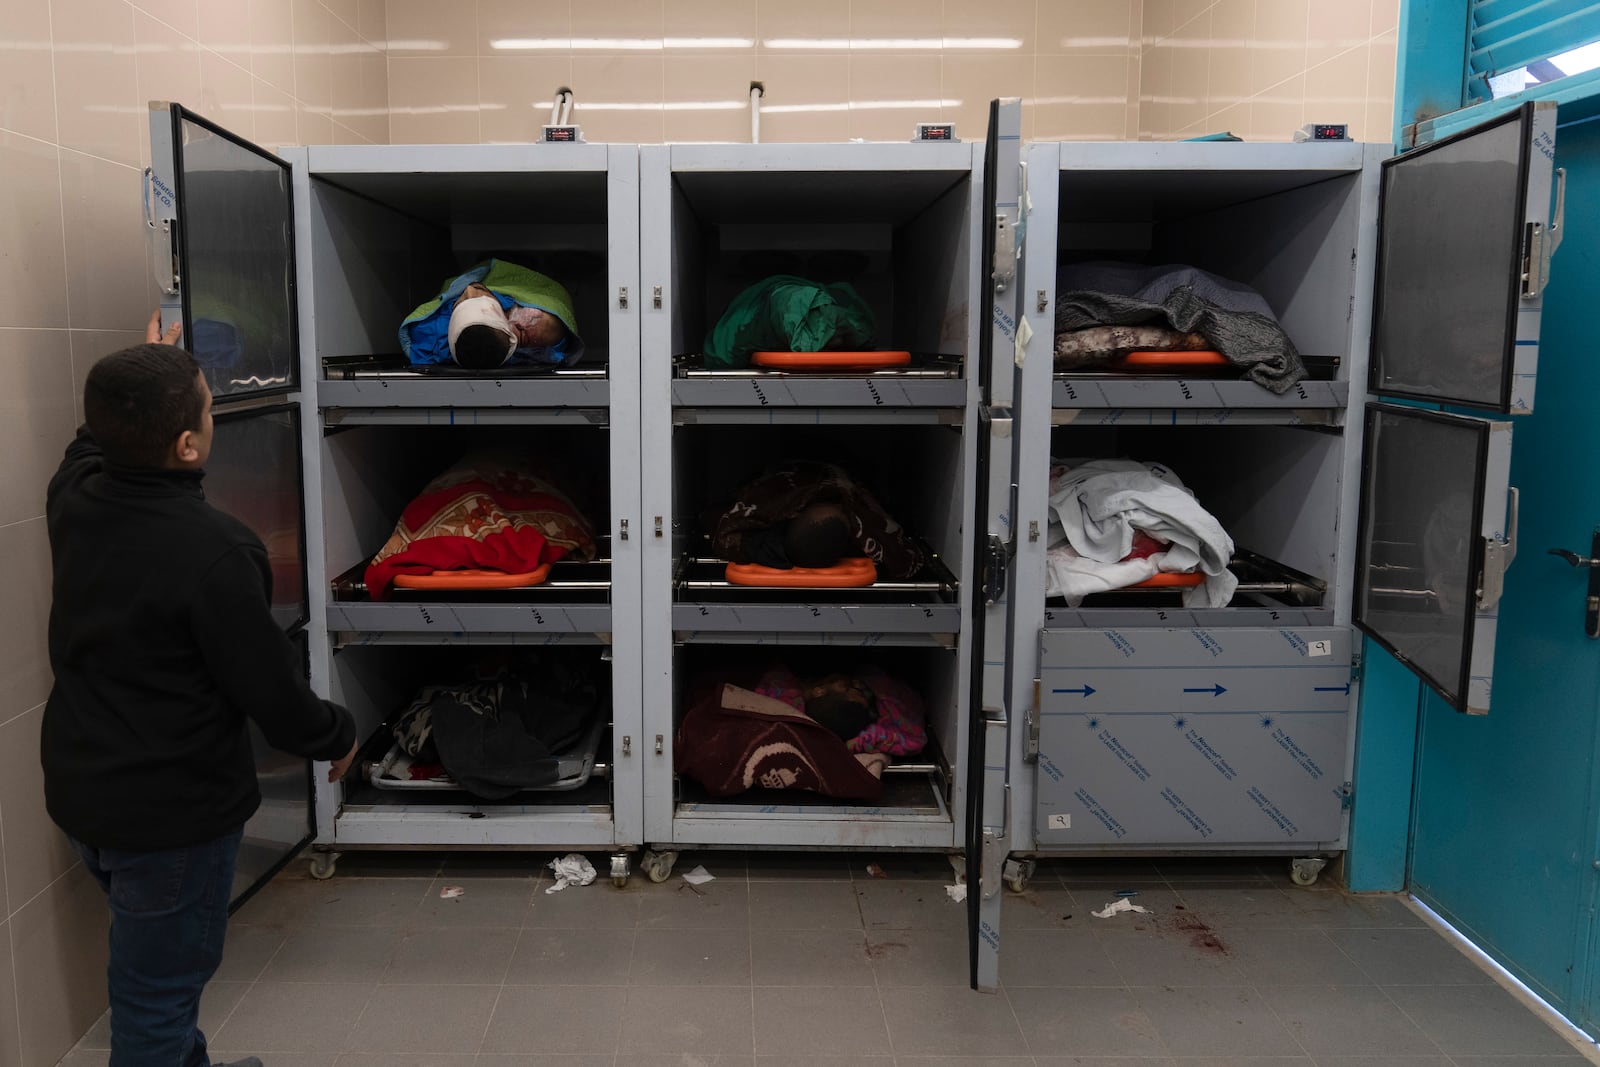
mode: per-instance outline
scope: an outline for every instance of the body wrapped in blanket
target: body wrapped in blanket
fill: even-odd
[[[926,746],[925,710],[919,694],[909,686],[873,666],[804,683],[784,665],[766,668],[742,666],[710,671],[691,683],[689,703],[674,744],[678,769],[716,796],[731,796],[753,789],[805,790],[840,799],[877,800],[882,790],[880,778],[892,755],[915,755]]]
[[[452,683],[424,687],[390,726],[396,740],[413,762],[409,773],[413,779],[451,778],[462,788],[484,799],[502,799],[524,789],[551,786],[559,776],[558,758],[588,733],[605,706],[609,687],[606,672],[593,663],[541,649],[488,652]]]
[[[1128,460],[1097,460],[1055,464],[1052,469],[1047,558],[1047,595],[1064,597],[1074,607],[1086,596],[1126,588],[1163,573],[1203,572],[1206,582],[1184,593],[1185,606],[1226,607],[1238,583],[1228,566],[1235,548],[1232,540],[1214,516],[1205,510],[1174,472],[1162,465]]]
[[[385,599],[397,575],[460,570],[485,570],[521,574],[564,559],[583,561],[594,558],[596,548],[591,526],[577,506],[544,475],[542,463],[515,451],[474,452],[436,477],[406,506],[392,535],[366,568],[365,583],[372,599]]]
[[[831,566],[850,556],[871,558],[881,576],[894,579],[912,578],[926,566],[927,556],[915,539],[881,507],[874,495],[838,466],[814,461],[796,461],[777,464],[738,489],[732,502],[705,512],[700,521],[719,557],[733,563],[749,563],[776,568]]]
[[[1105,261],[1065,265],[1058,270],[1054,338],[1055,367],[1059,372],[1094,368],[1135,351],[1216,351],[1262,386],[1280,394],[1306,376],[1301,358],[1264,298],[1251,287],[1189,266],[1171,265],[1152,267]]]

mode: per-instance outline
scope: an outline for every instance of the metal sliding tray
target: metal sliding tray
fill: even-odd
[[[612,629],[610,604],[611,568],[608,548],[602,540],[602,557],[586,563],[561,562],[552,565],[547,581],[539,585],[513,589],[457,591],[392,589],[387,600],[372,601],[363,582],[366,562],[357,565],[333,580],[328,608],[328,629],[335,633],[370,635],[396,634],[427,635],[425,642],[464,643],[474,634],[608,635]]]
[[[695,781],[678,778],[674,813],[679,816],[738,814],[760,821],[821,815],[862,819],[914,815],[949,818],[949,812],[941,780],[932,773],[890,773],[891,769],[885,771],[882,797],[869,804],[861,801],[840,799],[806,791],[754,789],[731,797],[714,797]]]
[[[1214,611],[1271,606],[1314,608],[1322,606],[1327,590],[1327,583],[1260,554],[1241,549],[1236,551],[1229,567],[1239,582],[1230,608],[1208,609]],[[1119,607],[1140,608],[1158,608],[1181,605],[1183,590],[1170,587],[1131,587],[1110,592],[1094,594],[1083,599],[1082,610]],[[1064,597],[1049,597],[1046,604],[1058,611],[1066,607]]]
[[[593,776],[609,774],[609,766],[598,759],[599,746],[608,725],[605,716],[596,715],[596,721],[588,732],[568,751],[557,756],[559,779],[548,786],[526,788],[520,792],[558,792],[579,789],[588,783]],[[378,790],[401,792],[465,792],[454,780],[447,777],[415,781],[406,776],[414,760],[395,743],[381,761],[372,768],[368,783]]]
[[[1340,360],[1336,357],[1307,357],[1302,357],[1310,374],[1280,395],[1230,369],[1221,375],[1198,371],[1188,375],[1119,372],[1096,370],[1056,372],[1053,376],[1052,407],[1059,409],[1156,409],[1183,413],[1160,420],[1181,424],[1229,420],[1202,413],[1260,409],[1253,421],[1282,421],[1296,411],[1317,412],[1302,421],[1320,423],[1329,421],[1325,409],[1343,409],[1349,404],[1349,382],[1336,380]]]
[[[880,581],[871,586],[851,588],[769,588],[734,585],[724,578],[724,560],[688,555],[681,562],[674,582],[673,629],[683,640],[712,640],[717,634],[772,635],[788,633],[856,635],[862,643],[876,643],[891,634],[955,634],[962,628],[958,581],[939,558],[930,554],[930,563],[917,578],[905,581]]]
[[[948,762],[936,739],[930,732],[923,751],[914,756],[902,757],[891,757],[891,761],[883,772],[884,776],[933,776],[942,782],[948,781],[951,772]]]
[[[324,409],[415,408],[494,408],[499,407],[604,409],[609,403],[608,369],[603,362],[558,369],[534,368],[508,370],[492,374],[452,367],[420,369],[395,356],[325,357],[323,379],[315,384],[318,406]]]
[[[699,355],[680,357],[675,363],[671,402],[678,407],[963,407],[968,386],[961,376],[961,363],[957,357],[915,354],[910,366],[865,372],[796,372],[755,368],[732,370],[707,370]]]
[[[503,589],[459,590],[392,588],[386,601],[375,602],[370,599],[364,581],[364,573],[370,561],[360,563],[335,579],[332,584],[333,601],[340,603],[417,603],[422,602],[485,603],[568,601],[606,602],[611,585],[611,560],[606,557],[586,562],[558,562],[551,565],[548,580],[537,585]]]
[[[812,603],[821,600],[838,599],[866,603],[955,603],[960,584],[937,555],[930,552],[928,565],[915,578],[903,580],[879,578],[870,586],[835,588],[802,588],[749,586],[732,583],[725,578],[726,561],[714,557],[686,556],[681,560],[673,583],[678,601],[734,603]]]

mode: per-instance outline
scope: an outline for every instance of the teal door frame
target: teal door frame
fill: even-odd
[[[1462,720],[1385,651],[1368,641],[1365,646],[1347,882],[1354,891],[1412,891],[1585,1030],[1596,1032],[1596,963],[1600,956],[1600,773],[1600,667],[1594,660],[1543,662],[1502,655],[1496,670],[1496,694],[1524,685],[1548,695],[1565,690],[1571,700],[1561,706],[1497,703],[1488,720]],[[1545,312],[1546,363],[1540,406],[1527,421],[1514,420],[1514,472],[1521,453],[1524,478],[1536,478],[1535,459],[1595,464],[1600,439],[1577,433],[1588,398],[1569,395],[1600,385],[1572,360],[1573,346],[1591,347],[1576,308],[1593,306],[1595,261],[1600,258],[1600,221],[1585,200],[1600,183],[1600,71],[1576,75],[1498,100],[1480,100],[1468,88],[1470,0],[1403,0],[1399,30],[1394,146],[1398,152],[1458,132],[1537,98],[1560,104],[1556,163],[1569,169],[1568,238],[1556,260]],[[1502,643],[1511,624],[1529,627],[1523,651],[1561,647],[1534,635],[1533,625],[1581,630],[1582,577],[1554,569],[1545,549],[1564,546],[1588,554],[1587,525],[1600,521],[1600,479],[1575,477],[1568,499],[1557,501],[1559,476],[1548,475],[1540,489],[1544,517],[1529,528],[1529,496],[1524,497],[1524,543],[1509,574],[1501,621]],[[1509,817],[1493,808],[1495,788],[1525,794],[1554,810],[1538,851],[1519,839]],[[1526,890],[1525,908],[1542,910],[1550,929],[1534,933],[1534,922],[1506,906]],[[1453,856],[1468,875],[1440,877],[1441,856]],[[1540,745],[1551,758],[1542,778],[1537,757]],[[1600,658],[1600,641],[1580,652]],[[1449,797],[1456,810],[1442,811],[1441,796]],[[1578,645],[1561,629],[1569,653]],[[1546,536],[1579,543],[1544,544]],[[1425,811],[1416,804],[1424,794],[1432,805]]]

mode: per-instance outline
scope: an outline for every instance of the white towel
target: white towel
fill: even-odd
[[[561,891],[571,885],[589,885],[596,879],[596,872],[589,860],[580,854],[575,853],[552,860],[548,865],[555,875],[555,883],[545,890],[546,895]]]
[[[1234,549],[1232,539],[1168,467],[1128,460],[1092,460],[1056,469],[1051,480],[1047,574],[1047,594],[1065,596],[1074,607],[1087,595],[1124,588],[1162,573],[1204,572],[1206,583],[1184,592],[1184,606],[1223,607],[1230,602],[1238,582],[1227,566]],[[1124,560],[1133,548],[1135,530],[1171,545],[1167,550],[1142,559]]]

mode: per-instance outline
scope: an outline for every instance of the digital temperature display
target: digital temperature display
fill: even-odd
[[[1312,140],[1348,140],[1347,126],[1343,124],[1317,124],[1312,127]]]
[[[575,143],[579,141],[578,126],[545,126],[544,131],[544,141],[555,143]]]

